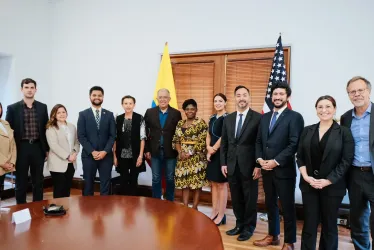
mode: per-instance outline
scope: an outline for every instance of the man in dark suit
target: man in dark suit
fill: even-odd
[[[237,111],[230,114],[224,119],[221,141],[221,169],[224,176],[228,176],[233,208],[236,219],[236,227],[226,232],[226,234],[231,236],[240,234],[236,240],[243,241],[248,240],[253,234],[256,227],[257,217],[257,212],[256,208],[258,195],[258,178],[261,176],[260,169],[255,167],[256,163],[255,152],[255,146],[257,133],[261,115],[249,108],[250,96],[249,90],[244,86],[237,86],[234,93],[237,107]]]
[[[177,152],[177,151],[172,148],[172,140],[175,133],[176,126],[181,119],[181,112],[169,106],[170,99],[170,92],[166,89],[160,89],[157,94],[158,106],[147,110],[144,117],[147,131],[147,138],[145,150],[147,159],[151,160],[152,178],[152,197],[160,199],[162,194],[161,178],[163,168],[166,176],[166,199],[170,201],[174,201],[174,194],[175,184],[174,180]]]
[[[370,100],[371,86],[370,82],[364,78],[359,76],[351,79],[347,84],[347,92],[354,107],[341,116],[341,125],[350,128],[354,139],[355,145],[354,160],[348,174],[348,190],[350,202],[350,214],[351,236],[355,249],[372,249],[370,245],[370,238],[369,231],[371,228],[371,236],[374,240],[374,219],[373,215],[374,203],[374,116],[374,107]]]
[[[100,181],[100,195],[109,195],[109,189],[111,178],[111,173],[113,165],[113,155],[112,150],[116,135],[116,127],[113,113],[101,107],[104,95],[104,91],[100,86],[95,86],[90,89],[90,100],[92,104],[92,107],[80,112],[78,120],[77,129],[78,139],[83,148],[81,156],[83,167],[83,176],[85,184],[83,191],[84,196],[94,195],[94,181],[97,171],[99,171]]]
[[[33,201],[38,201],[43,200],[43,185],[44,177],[43,175],[44,163],[48,155],[49,147],[46,138],[46,125],[48,121],[48,116],[47,105],[37,101],[34,99],[37,88],[37,82],[30,78],[22,79],[21,86],[21,90],[24,96],[23,100],[8,106],[7,111],[6,118],[14,132],[17,149],[16,172],[16,187],[15,191],[17,204],[22,204],[26,203],[26,195],[28,183],[28,173],[30,167],[33,195]]]
[[[263,115],[258,132],[256,144],[256,158],[262,169],[263,183],[265,195],[265,203],[267,208],[268,218],[268,234],[264,239],[254,241],[254,245],[264,247],[271,245],[279,245],[280,223],[279,217],[278,198],[279,197],[283,210],[284,222],[284,230],[285,238],[282,250],[293,249],[296,241],[296,224],[295,201],[295,191],[296,173],[295,154],[297,150],[299,139],[304,126],[304,121],[302,116],[298,113],[287,108],[287,104],[291,94],[291,90],[288,83],[280,82],[273,85],[270,95],[274,107],[272,111]]]

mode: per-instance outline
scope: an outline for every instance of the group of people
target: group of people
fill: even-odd
[[[21,101],[8,106],[5,120],[1,119],[3,109],[0,102],[0,183],[4,182],[4,173],[16,171],[16,204],[26,203],[29,168],[32,182],[33,201],[43,200],[43,168],[45,160],[53,180],[53,194],[55,198],[69,196],[76,165],[77,156],[82,144],[82,159],[84,184],[83,195],[94,195],[94,181],[98,170],[100,181],[100,195],[108,195],[113,164],[121,177],[121,192],[125,195],[137,195],[138,174],[145,171],[145,157],[150,161],[152,172],[152,197],[160,199],[162,195],[161,179],[164,173],[166,181],[165,199],[174,201],[174,188],[182,189],[183,204],[189,206],[190,191],[193,192],[193,208],[197,210],[202,187],[212,185],[212,212],[210,217],[218,226],[226,223],[225,213],[229,184],[236,225],[227,235],[239,235],[237,240],[244,241],[252,237],[256,227],[257,217],[258,179],[262,176],[268,219],[268,234],[265,238],[254,241],[254,245],[262,247],[280,244],[280,209],[284,219],[284,240],[283,249],[293,249],[296,241],[295,187],[296,183],[296,161],[300,172],[300,185],[305,215],[300,249],[316,249],[317,229],[320,222],[322,227],[319,249],[338,249],[338,239],[337,220],[339,207],[348,187],[350,201],[351,227],[351,236],[356,249],[370,249],[370,238],[369,231],[374,225],[374,221],[369,219],[374,202],[374,167],[374,127],[370,97],[371,83],[363,77],[355,77],[347,82],[346,90],[354,108],[346,112],[341,118],[340,125],[335,121],[336,103],[333,97],[327,95],[319,97],[315,104],[316,112],[320,121],[316,124],[305,127],[302,115],[286,107],[292,92],[289,85],[283,82],[274,83],[269,93],[274,109],[263,115],[250,108],[250,90],[241,84],[235,88],[234,95],[237,111],[229,114],[226,111],[227,96],[219,93],[214,96],[213,103],[216,112],[207,123],[197,116],[198,105],[194,99],[185,100],[182,106],[186,118],[182,119],[181,112],[169,106],[170,94],[167,89],[160,89],[157,94],[158,106],[147,110],[144,116],[133,111],[137,100],[128,94],[120,100],[125,112],[115,118],[112,112],[102,108],[104,90],[97,86],[91,88],[89,92],[91,107],[79,113],[77,128],[67,121],[67,110],[61,103],[54,106],[49,117],[46,105],[34,99],[37,88],[36,82],[29,78],[22,80],[21,87],[24,97]]]

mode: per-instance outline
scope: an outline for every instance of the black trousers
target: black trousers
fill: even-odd
[[[0,177],[0,198],[1,200],[2,191],[4,190],[4,186],[5,174],[1,176]]]
[[[257,219],[257,212],[258,186],[258,180],[253,180],[252,176],[247,177],[242,174],[238,165],[236,165],[235,170],[233,175],[228,175],[228,180],[230,188],[233,209],[236,219],[236,226],[244,228],[249,231],[253,233],[256,227]]]
[[[304,211],[304,222],[301,241],[301,250],[316,250],[317,228],[321,221],[322,227],[319,245],[320,250],[338,250],[338,230],[337,225],[338,211],[344,196],[330,196],[322,195],[320,190],[315,190],[315,189],[308,192],[303,192],[302,196]]]
[[[371,232],[372,241],[374,238],[374,176],[372,172],[362,172],[359,168],[355,167],[351,167],[350,171],[348,175],[349,179],[348,189],[350,202],[350,214],[351,236],[355,249],[363,250],[367,250],[372,249],[370,238],[370,232]],[[374,245],[374,242],[371,243]]]
[[[130,159],[126,159],[120,158],[119,162],[119,166],[121,186],[121,193],[122,195],[137,196],[138,178],[139,173],[134,163],[132,158]]]
[[[50,171],[52,177],[53,185],[53,197],[55,198],[70,197],[70,192],[72,184],[72,182],[75,171],[74,167],[72,163],[69,163],[67,169],[65,173],[56,172]]]
[[[268,218],[268,229],[269,235],[276,236],[280,235],[280,221],[279,217],[278,196],[281,203],[284,221],[284,233],[285,237],[284,242],[287,243],[296,243],[296,222],[295,199],[295,186],[296,178],[282,179],[276,177],[274,172],[272,171],[263,175],[263,184],[265,195],[265,202],[267,210]]]
[[[28,183],[28,173],[30,168],[31,179],[32,183],[33,201],[39,201],[43,200],[43,179],[44,181],[43,171],[45,159],[46,156],[42,149],[40,142],[35,142],[31,144],[27,141],[22,141],[17,149],[16,176],[16,184],[15,188],[16,198],[17,204],[22,204],[26,203],[26,198]]]

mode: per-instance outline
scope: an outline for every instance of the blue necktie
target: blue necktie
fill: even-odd
[[[236,138],[238,138],[239,137],[242,126],[242,120],[243,114],[239,114],[240,118],[238,124],[236,134]]]
[[[273,131],[272,130],[276,122],[277,118],[278,112],[274,112],[271,122],[270,121],[269,133]]]

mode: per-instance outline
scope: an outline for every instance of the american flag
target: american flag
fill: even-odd
[[[273,110],[274,106],[272,102],[271,95],[271,86],[277,82],[287,82],[287,75],[285,62],[284,57],[284,52],[281,39],[281,36],[279,36],[274,54],[273,62],[271,71],[268,84],[265,95],[265,99],[262,111],[262,113],[266,113],[272,110]],[[289,101],[288,104],[288,108],[291,109],[291,106]]]

